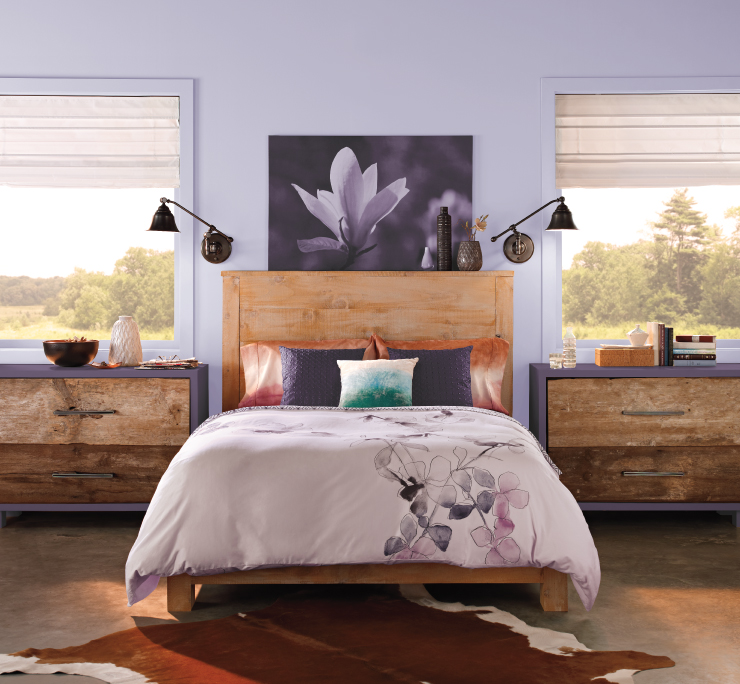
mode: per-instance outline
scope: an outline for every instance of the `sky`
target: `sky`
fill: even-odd
[[[574,257],[588,241],[599,241],[620,245],[634,243],[650,234],[648,223],[657,220],[657,215],[664,209],[663,203],[668,201],[674,192],[674,188],[631,188],[627,189],[568,189],[563,191],[565,202],[571,211],[578,231],[563,231],[562,243],[563,269],[569,268]],[[730,207],[740,205],[740,186],[706,186],[690,188],[688,194],[698,202],[694,208],[706,214],[709,224],[715,224],[723,228],[726,235],[734,231],[734,221],[723,218],[725,211]]]
[[[0,251],[0,275],[13,276],[25,275],[35,277],[68,276],[77,267],[90,271],[112,273],[116,260],[120,259],[131,245],[162,251],[174,249],[174,233],[146,233],[161,197],[175,198],[173,189],[89,189],[67,188],[20,188],[0,186],[0,233],[3,237],[3,247]]]

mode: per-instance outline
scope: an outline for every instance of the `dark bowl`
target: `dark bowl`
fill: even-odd
[[[99,341],[95,340],[80,342],[72,342],[60,340],[51,340],[43,342],[44,353],[48,359],[56,365],[64,367],[79,367],[90,363],[95,357],[98,351]]]

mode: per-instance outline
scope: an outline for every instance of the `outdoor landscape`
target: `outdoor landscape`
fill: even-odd
[[[727,339],[740,339],[740,206],[727,207],[724,216],[734,222],[734,230],[723,230],[715,224],[710,225],[687,189],[676,189],[668,201],[657,207],[654,220],[648,222],[643,238],[631,244],[616,245],[597,241],[587,242],[582,250],[576,254],[570,267],[563,270],[562,326],[573,326],[576,339],[624,339],[637,322],[657,321],[673,327],[675,334],[708,334]]]
[[[96,339],[109,339],[111,327],[119,315],[132,315],[139,326],[142,339],[157,340],[172,340],[174,331],[174,251],[158,251],[141,247],[130,247],[122,258],[117,261],[111,275],[77,268],[67,277],[34,278],[26,276],[0,276],[0,339],[64,339],[74,336]]]

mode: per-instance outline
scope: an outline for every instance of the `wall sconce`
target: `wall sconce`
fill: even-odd
[[[512,262],[521,263],[528,261],[534,253],[534,243],[529,236],[516,230],[516,227],[536,214],[554,202],[561,202],[553,214],[549,225],[546,230],[550,231],[569,230],[577,230],[570,211],[564,203],[564,198],[562,196],[547,203],[518,222],[512,225],[497,236],[491,237],[491,241],[495,242],[502,236],[511,230],[514,233],[505,240],[503,250],[506,257]]]
[[[201,254],[209,263],[220,263],[228,259],[232,250],[231,244],[234,240],[220,231],[214,226],[205,221],[176,202],[165,198],[161,198],[161,205],[154,214],[151,225],[148,231],[161,232],[179,232],[173,215],[166,204],[170,202],[209,227],[209,229],[204,235],[201,245]]]

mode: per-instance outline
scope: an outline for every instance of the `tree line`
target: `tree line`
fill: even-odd
[[[572,266],[563,272],[563,322],[590,325],[617,324],[627,321],[654,320],[671,322],[693,316],[698,322],[720,326],[740,326],[740,206],[728,209],[725,217],[735,219],[735,230],[727,237],[718,226],[708,224],[706,215],[695,209],[696,201],[684,190],[675,190],[656,221],[649,224],[650,236],[633,244],[613,245],[600,242],[589,242],[574,258]]]
[[[0,304],[8,306],[25,306],[44,305],[44,315],[57,317],[58,322],[69,327],[87,330],[109,330],[120,315],[132,315],[142,330],[160,330],[174,326],[174,251],[160,252],[139,247],[132,247],[116,263],[113,273],[109,275],[77,268],[70,276],[48,278],[12,277],[0,276]]]

